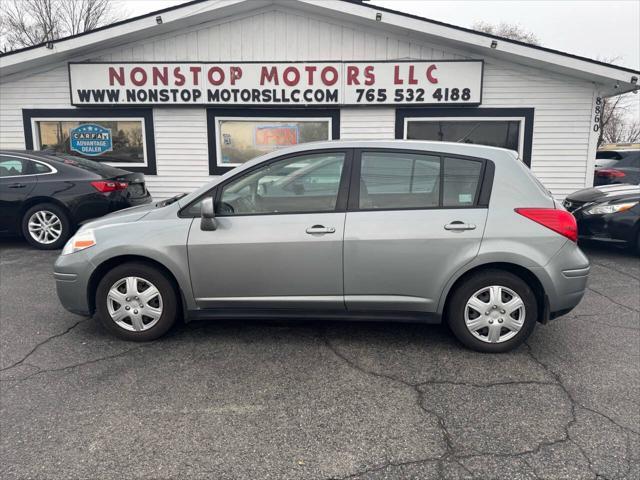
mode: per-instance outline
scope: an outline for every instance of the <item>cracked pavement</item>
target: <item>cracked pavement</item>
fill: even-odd
[[[31,250],[25,244],[0,240],[0,478],[21,478],[297,479],[640,479],[640,259],[622,250],[585,246],[593,265],[588,294],[576,310],[544,326],[539,324],[527,343],[510,354],[482,355],[463,349],[445,327],[413,324],[289,321],[216,321],[177,326],[164,338],[148,344],[129,343],[112,338],[96,321],[69,314],[58,303],[51,271],[56,253]]]

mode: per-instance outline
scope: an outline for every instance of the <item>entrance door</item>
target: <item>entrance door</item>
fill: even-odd
[[[197,303],[202,308],[240,307],[261,308],[288,308],[292,307],[344,311],[342,249],[349,167],[347,151],[330,150],[278,159],[232,178],[216,190],[216,231],[202,231],[198,218],[194,219],[188,241],[189,263],[193,288]]]
[[[345,229],[344,269],[345,301],[348,310],[386,310],[412,312],[434,312],[445,284],[458,269],[478,254],[487,215],[487,208],[478,204],[484,161],[454,158],[417,152],[374,150],[356,154],[350,200]]]

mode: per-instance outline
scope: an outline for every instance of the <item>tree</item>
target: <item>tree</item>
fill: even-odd
[[[535,34],[526,30],[520,24],[510,24],[503,22],[497,24],[493,24],[482,21],[474,22],[472,29],[493,35],[494,35],[535,45],[539,45],[540,44],[539,40]]]
[[[0,50],[7,51],[35,45],[91,30],[118,20],[120,16],[116,13],[114,3],[110,0],[0,0]]]
[[[612,97],[602,98],[599,106],[599,126],[598,147],[604,144],[615,143],[634,143],[640,141],[640,121],[638,117],[640,109],[638,94],[625,94]],[[532,32],[528,32],[521,26],[517,24],[508,24],[503,22],[497,25],[484,22],[477,22],[472,26],[475,30],[539,46],[539,40]],[[615,63],[619,58],[605,58],[600,60],[606,63]]]
[[[600,116],[599,128],[598,147],[606,144],[617,143],[633,143],[640,142],[640,120],[638,117],[639,108],[638,103],[640,100],[637,94],[630,93],[602,99],[602,113]]]
[[[637,93],[628,93],[626,94],[603,98],[601,100],[601,109],[599,119],[599,133],[597,146],[613,143],[634,143],[640,141],[640,118],[638,118],[640,110],[640,99]],[[619,61],[619,57],[601,57],[597,60],[607,63],[613,64]]]

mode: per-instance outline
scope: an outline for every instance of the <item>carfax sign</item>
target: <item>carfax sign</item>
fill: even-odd
[[[452,60],[431,62],[419,61],[355,62],[248,63],[69,63],[72,105],[241,105],[264,106],[345,105],[384,105],[391,104],[414,105],[480,105],[482,94],[483,61],[479,60],[459,61]]]
[[[111,129],[105,128],[96,124],[84,124],[70,130],[70,146],[71,150],[88,156],[98,156],[113,149]]]

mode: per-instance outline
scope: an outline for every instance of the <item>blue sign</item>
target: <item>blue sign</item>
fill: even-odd
[[[111,130],[95,124],[84,124],[70,130],[70,146],[71,150],[88,156],[98,156],[113,149],[112,136]]]

